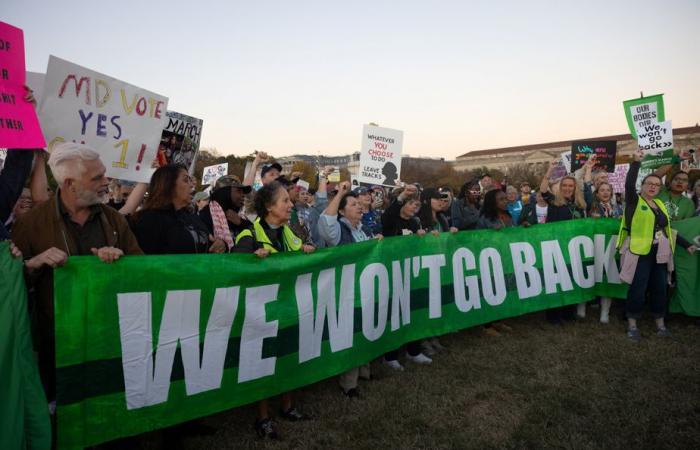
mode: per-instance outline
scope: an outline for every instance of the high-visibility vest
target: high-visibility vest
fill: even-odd
[[[646,255],[650,252],[654,238],[654,233],[655,215],[651,208],[644,199],[640,196],[635,210],[631,219],[631,224],[626,224],[625,218],[623,217],[618,235],[617,248],[620,248],[627,237],[630,236],[630,242],[629,249],[633,254],[642,255]],[[670,243],[672,251],[675,251],[675,241],[672,234],[670,224],[670,218],[664,203],[658,199],[654,199],[654,201],[662,213],[666,216],[667,222],[665,229],[666,236]]]
[[[236,238],[236,245],[245,236],[251,237],[262,245],[264,249],[268,250],[272,253],[277,253],[278,251],[272,244],[261,223],[261,219],[258,217],[253,224],[253,230],[249,229],[245,229],[238,234]],[[283,225],[282,230],[283,244],[285,248],[285,251],[299,251],[304,243],[300,240],[287,225]]]

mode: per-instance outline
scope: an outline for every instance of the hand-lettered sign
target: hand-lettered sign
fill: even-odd
[[[634,138],[637,138],[639,130],[646,126],[661,122],[665,120],[665,114],[663,98],[663,94],[660,94],[624,101],[623,105],[630,132]]]
[[[22,30],[0,21],[0,147],[11,148],[42,148],[46,145],[33,104],[23,100],[26,94],[25,87],[25,60],[23,34]]]
[[[39,108],[41,126],[48,141],[49,152],[57,143],[73,141],[86,144],[101,154],[102,161],[106,168],[108,177],[140,182],[148,182],[153,172],[150,164],[156,156],[166,118],[167,98],[108,76],[52,56],[49,60],[42,99]]]
[[[219,178],[228,174],[228,162],[219,164],[204,167],[202,177],[202,185],[214,185]]]
[[[616,141],[574,141],[571,147],[571,173],[584,166],[591,156],[595,156],[596,160],[593,170],[604,170],[612,173],[615,169]]]
[[[642,161],[642,167],[649,168],[653,168],[672,163],[673,155],[673,136],[672,121],[668,120],[647,125],[638,130],[638,144],[646,156]]]
[[[158,156],[161,163],[174,163],[181,164],[187,167],[190,174],[193,174],[194,166],[199,148],[203,121],[199,119],[173,111],[166,111],[167,121],[162,133]]]
[[[362,145],[358,178],[360,182],[371,184],[379,184],[387,186],[396,186],[396,180],[400,178],[403,131],[369,125],[364,125],[363,130]]]
[[[629,164],[619,164],[615,166],[615,172],[608,174],[608,182],[613,186],[613,192],[617,193],[621,193],[625,192],[625,186],[626,176],[629,169]]]

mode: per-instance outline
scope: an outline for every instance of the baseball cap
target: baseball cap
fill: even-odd
[[[267,172],[273,169],[277,169],[281,174],[282,170],[282,166],[278,163],[269,163],[271,164],[266,164],[262,166],[261,173],[261,177],[264,177]]]
[[[352,194],[353,193],[356,195],[361,195],[369,193],[369,189],[367,187],[363,186],[359,186],[352,190]]]
[[[221,177],[216,181],[213,189],[214,191],[224,187],[232,187],[241,189],[245,193],[251,192],[252,188],[251,186],[247,186],[243,185],[235,178],[231,175],[226,175]]]
[[[202,192],[198,192],[194,195],[193,199],[195,203],[201,201],[201,200],[205,200],[209,198],[209,194],[206,192],[200,191]]]

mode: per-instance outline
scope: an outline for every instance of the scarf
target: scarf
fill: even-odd
[[[211,201],[209,205],[213,224],[213,229],[214,237],[222,239],[226,242],[229,250],[233,247],[233,240],[225,213],[220,205],[215,201]]]

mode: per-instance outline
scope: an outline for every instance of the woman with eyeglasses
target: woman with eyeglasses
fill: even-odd
[[[305,244],[292,230],[289,226],[293,205],[286,186],[277,181],[272,181],[266,184],[255,193],[254,204],[257,217],[253,223],[253,227],[242,231],[236,236],[236,243],[232,251],[239,253],[253,253],[262,259],[274,254],[284,252],[297,252],[310,253],[316,250],[314,246]],[[278,435],[270,415],[268,399],[258,401],[258,416],[254,424],[254,428],[260,438],[278,439]],[[282,408],[279,415],[290,422],[296,422],[310,418],[302,413],[294,406],[293,392],[286,392],[281,395]],[[280,301],[295,301],[292,299],[280,299]]]
[[[669,278],[669,272],[673,271],[673,255],[676,239],[678,244],[692,254],[698,249],[678,235],[674,241],[670,225],[671,219],[663,201],[656,198],[662,185],[660,177],[654,174],[647,175],[642,181],[641,192],[637,194],[635,186],[642,159],[644,155],[639,148],[634,155],[634,160],[630,165],[625,184],[626,196],[625,214],[621,224],[617,245],[620,251],[621,259],[620,278],[629,285],[626,303],[626,314],[628,322],[627,337],[634,342],[641,341],[641,334],[637,326],[637,321],[640,317],[646,294],[649,293],[652,315],[656,323],[657,335],[663,337],[671,336],[664,322],[667,298],[667,285]]]
[[[551,163],[547,172],[543,178],[540,187],[540,191],[543,198],[548,204],[546,223],[568,220],[585,218],[587,206],[583,194],[582,190],[573,176],[564,176],[559,183],[559,187],[555,193],[551,193],[549,179],[555,166],[559,163],[558,158]],[[560,325],[565,321],[574,320],[574,312],[577,308],[573,305],[553,308],[546,310],[546,317],[547,321],[554,325]],[[579,317],[585,317],[585,303],[578,304],[578,313]]]

